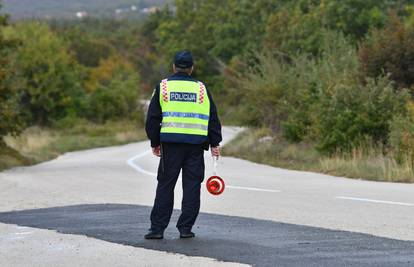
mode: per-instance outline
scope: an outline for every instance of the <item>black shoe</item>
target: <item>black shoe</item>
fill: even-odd
[[[155,231],[150,230],[150,232],[144,236],[146,240],[147,239],[163,239],[163,233],[157,232],[153,232]]]
[[[195,234],[193,232],[189,231],[184,231],[180,232],[180,238],[194,238],[195,236]]]

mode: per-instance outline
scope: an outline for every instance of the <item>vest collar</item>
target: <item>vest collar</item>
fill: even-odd
[[[184,78],[192,78],[191,76],[184,72],[178,72],[174,74],[170,77],[179,78],[177,77]]]

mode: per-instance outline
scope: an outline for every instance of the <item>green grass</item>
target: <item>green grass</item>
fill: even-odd
[[[13,167],[37,163],[52,159],[66,152],[82,150],[93,148],[120,145],[132,142],[140,141],[145,139],[145,133],[142,126],[132,121],[126,121],[110,122],[103,124],[95,124],[82,120],[77,120],[72,122],[73,125],[67,125],[68,127],[61,127],[57,126],[50,129],[35,127],[28,128],[18,137],[5,136],[4,140],[7,146],[0,146],[0,170],[4,170]]]
[[[274,136],[270,130],[266,129],[249,129],[241,133],[241,134],[223,148],[224,155],[237,157],[260,163],[283,168],[298,170],[311,171],[325,173],[330,175],[379,181],[399,182],[414,183],[414,172],[412,163],[408,160],[398,164],[391,153],[384,155],[381,149],[369,146],[355,149],[350,153],[346,154],[338,154],[331,157],[322,156],[310,143],[301,143],[293,144],[289,143],[279,136]]]

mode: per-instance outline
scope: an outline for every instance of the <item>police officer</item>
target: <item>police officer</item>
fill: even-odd
[[[174,199],[174,190],[180,171],[182,171],[182,178],[183,194],[181,212],[177,225],[181,238],[191,238],[196,235],[191,231],[200,210],[200,192],[201,184],[204,178],[204,150],[211,148],[212,155],[218,157],[220,153],[219,145],[222,140],[221,127],[216,108],[211,95],[203,83],[191,77],[193,70],[193,58],[191,52],[181,51],[176,54],[173,66],[174,74],[157,85],[150,103],[146,123],[146,133],[151,142],[153,154],[160,157],[157,178],[158,182],[154,206],[151,213],[151,226],[149,233],[145,235],[145,239],[162,239],[164,231],[169,223],[173,209]]]

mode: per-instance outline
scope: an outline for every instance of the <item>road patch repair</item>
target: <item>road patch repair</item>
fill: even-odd
[[[192,240],[182,240],[178,238],[178,234],[172,223],[166,232],[165,240],[153,241],[144,240],[142,235],[147,230],[150,207],[138,205],[114,204],[90,204],[6,212],[0,213],[0,223],[36,228],[54,230],[59,233],[85,236],[118,244],[154,250],[183,254],[189,256],[199,256],[217,259],[221,261],[251,264],[255,266],[408,266],[414,265],[414,241],[404,241],[345,231],[341,231],[242,217],[201,213],[196,228],[197,237]],[[172,222],[177,220],[179,211],[175,210]]]

